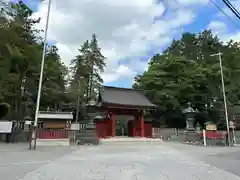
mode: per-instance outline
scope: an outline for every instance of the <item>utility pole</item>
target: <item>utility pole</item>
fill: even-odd
[[[224,100],[225,116],[227,129],[228,139],[229,145],[230,147],[231,140],[230,136],[229,123],[228,115],[227,104],[226,97],[225,88],[224,77],[223,72],[222,59],[221,57],[222,53],[218,52],[220,53],[209,55],[212,56],[218,56],[220,68],[221,75],[222,91]]]
[[[36,106],[35,116],[34,123],[32,131],[32,135],[30,144],[30,148],[28,149],[32,149],[32,144],[34,151],[36,148],[36,141],[37,137],[36,131],[37,133],[38,118],[39,110],[41,95],[42,88],[43,74],[45,61],[45,57],[47,45],[47,38],[49,22],[50,12],[51,8],[51,4],[52,0],[49,0],[48,7],[46,23],[45,27],[44,42],[42,56],[41,67],[39,81],[38,90]]]

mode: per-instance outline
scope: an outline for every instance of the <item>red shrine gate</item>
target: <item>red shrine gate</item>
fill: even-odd
[[[104,92],[101,94],[102,106],[103,109],[106,113],[104,120],[96,121],[97,134],[99,138],[105,138],[112,137],[116,136],[116,123],[118,115],[131,115],[133,118],[133,120],[129,120],[127,124],[127,131],[128,136],[133,137],[152,137],[152,123],[148,121],[144,121],[144,113],[143,113],[145,109],[153,108],[157,107],[154,104],[150,103],[148,99],[139,91],[131,89],[111,87],[105,86],[104,88]]]

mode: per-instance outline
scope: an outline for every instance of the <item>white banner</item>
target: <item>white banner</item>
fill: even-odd
[[[12,127],[12,122],[8,121],[0,121],[0,133],[11,133]]]
[[[78,123],[72,123],[70,129],[72,130],[76,130],[74,131],[80,130],[80,124]]]

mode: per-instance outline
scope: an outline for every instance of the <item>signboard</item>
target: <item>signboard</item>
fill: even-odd
[[[70,129],[73,130],[77,131],[80,130],[80,124],[78,123],[72,123]]]
[[[52,129],[64,129],[66,126],[65,122],[44,122],[43,124],[43,128]]]
[[[0,133],[11,133],[12,127],[12,122],[8,121],[1,121],[0,124]]]
[[[32,121],[25,121],[26,126],[27,125],[31,125],[32,123]]]
[[[216,131],[217,129],[217,128],[216,124],[207,124],[206,126],[206,130],[211,131]]]
[[[232,121],[230,121],[229,124],[229,128],[235,128],[235,123]]]

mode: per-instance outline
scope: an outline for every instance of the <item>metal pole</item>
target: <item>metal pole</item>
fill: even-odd
[[[225,115],[227,130],[228,137],[229,147],[231,143],[229,126],[228,114],[227,105],[226,98],[225,87],[224,78],[223,71],[222,60],[221,55],[223,54],[219,52],[219,53],[211,55],[212,56],[218,56],[219,60],[220,69],[221,73],[221,80],[222,86],[222,90],[224,101]]]
[[[207,146],[206,135],[206,131],[207,130],[203,129],[203,138],[204,146]]]
[[[42,56],[41,66],[40,75],[38,89],[37,100],[36,105],[35,116],[34,123],[33,127],[32,140],[34,140],[34,150],[36,147],[36,133],[38,122],[38,117],[40,102],[42,88],[43,74],[45,61],[45,57],[47,45],[47,38],[49,22],[50,12],[51,8],[51,4],[52,0],[49,0],[48,6],[47,17],[45,29],[44,40],[44,42]]]

